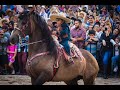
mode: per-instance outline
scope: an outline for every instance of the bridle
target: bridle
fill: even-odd
[[[27,23],[23,23],[22,28],[20,29],[16,27],[16,28],[14,29],[19,30],[23,35],[25,39],[26,34],[24,32],[26,28],[26,27],[30,26],[28,24],[32,25],[31,24],[30,21],[25,22]],[[32,45],[33,44],[45,42],[48,38],[46,39],[44,39],[37,41],[29,43],[26,44],[28,45]],[[18,36],[20,36],[19,33]],[[30,14],[29,12],[28,15]],[[32,34],[32,31],[31,32]]]
[[[45,42],[48,38],[46,39],[44,39],[37,41],[25,44],[28,45],[32,45],[33,44]],[[15,28],[15,29],[20,31],[24,36],[25,37],[26,36],[24,32],[23,34],[23,31],[18,28]],[[19,33],[18,36],[20,36]]]

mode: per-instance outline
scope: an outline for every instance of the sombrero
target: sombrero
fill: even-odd
[[[6,18],[4,18],[0,20],[0,26],[2,26],[2,24],[5,20],[8,24],[9,20]]]
[[[84,18],[86,15],[86,13],[82,11],[78,13],[78,17],[80,14],[83,14]]]
[[[71,20],[68,18],[67,18],[65,14],[61,12],[62,13],[56,14],[52,14],[50,17],[50,18],[52,21],[56,21],[57,19],[61,19],[65,21],[66,23],[70,23]]]
[[[60,10],[56,7],[52,7],[50,10],[50,14],[53,14],[53,12],[60,13]]]
[[[10,9],[9,8],[6,12],[7,16],[10,12],[12,13],[14,12]]]
[[[40,7],[45,9],[45,6],[43,5]]]

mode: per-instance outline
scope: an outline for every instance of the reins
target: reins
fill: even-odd
[[[34,42],[24,44],[26,45],[30,45],[38,43],[41,43],[47,40],[48,39],[44,39],[42,40],[36,41]],[[23,32],[18,28],[15,29],[20,30],[18,31]],[[22,34],[26,35],[23,33],[22,33]],[[19,33],[18,36],[20,36]]]

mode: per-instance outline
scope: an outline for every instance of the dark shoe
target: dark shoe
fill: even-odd
[[[103,77],[104,79],[108,79],[107,72],[107,64],[104,64],[104,72]]]
[[[0,72],[0,75],[2,75],[2,72]]]
[[[103,77],[104,79],[108,79],[107,75],[104,75]]]

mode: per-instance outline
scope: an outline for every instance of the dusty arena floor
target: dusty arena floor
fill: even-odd
[[[31,85],[30,77],[26,75],[0,75],[0,85]],[[101,77],[97,77],[95,81],[95,85],[120,85],[120,78],[114,78],[104,79]],[[67,85],[63,82],[47,82],[43,85]],[[79,85],[83,85],[83,83],[82,79],[78,81]]]

